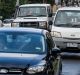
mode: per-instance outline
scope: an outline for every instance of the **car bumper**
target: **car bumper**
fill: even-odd
[[[43,72],[34,74],[29,74],[25,73],[27,74],[18,73],[14,73],[4,74],[0,74],[1,75],[46,75],[46,73],[41,73]]]
[[[61,48],[59,49],[72,48],[76,48],[80,49],[80,39],[76,39],[66,38],[59,38],[53,37],[53,39],[57,47]]]

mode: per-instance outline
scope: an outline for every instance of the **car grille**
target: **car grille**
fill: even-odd
[[[37,27],[35,28],[39,27],[39,23],[37,22],[20,22],[19,25],[19,27]]]

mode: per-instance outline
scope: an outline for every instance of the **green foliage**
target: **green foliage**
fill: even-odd
[[[20,0],[20,5],[25,4],[29,3],[28,2],[28,0]]]
[[[3,16],[3,20],[5,18],[10,18],[14,12],[15,10],[15,6],[16,0],[2,0],[0,3],[0,16]]]
[[[3,20],[4,18],[8,18],[12,17],[12,14],[14,14],[16,7],[15,9],[16,5],[16,0],[0,0],[0,16],[3,16]],[[20,0],[20,5],[30,3],[42,3],[44,1],[42,0]],[[46,2],[51,4],[52,2],[51,1],[53,0],[47,0],[48,1]],[[45,0],[45,1],[46,1],[46,0]]]

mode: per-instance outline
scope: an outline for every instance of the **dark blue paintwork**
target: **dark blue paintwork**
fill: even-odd
[[[6,53],[3,53],[3,55],[2,56],[0,51],[0,69],[1,67],[12,68],[14,67],[14,68],[24,68],[27,67],[27,65],[30,65],[30,66],[36,65],[43,60],[43,58],[45,58],[46,55],[45,55],[46,53],[45,54],[42,54],[35,57],[25,57],[23,56],[24,54],[18,53],[20,57],[16,56],[16,53],[12,53],[12,55],[9,53],[8,54],[10,54],[10,55],[7,56]],[[35,29],[35,28],[16,28],[16,27],[15,28],[0,28],[0,32],[13,32],[13,33],[16,33],[16,32],[23,32],[23,33],[34,33],[35,34],[43,35],[45,39],[45,35],[47,31],[42,29]],[[26,55],[26,53],[25,54]],[[15,54],[15,55],[14,55]],[[34,55],[34,54],[33,54]],[[36,54],[35,54],[36,55]],[[13,57],[12,57],[13,56]]]
[[[32,57],[27,56],[29,57],[22,57],[24,56],[18,57],[13,57],[5,56],[7,57],[1,56],[0,57],[0,67],[4,67],[8,68],[15,67],[20,68],[24,68],[28,66],[26,65],[34,66],[32,65],[36,65],[42,60],[44,59],[42,58],[46,58],[45,57],[44,53],[43,55],[39,55],[35,57],[30,56]],[[4,53],[5,55],[7,54],[5,53]],[[34,54],[33,53],[33,55],[34,55]]]

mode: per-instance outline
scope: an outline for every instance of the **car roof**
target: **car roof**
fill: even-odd
[[[29,7],[32,6],[30,7],[35,6],[46,6],[44,7],[49,6],[51,5],[49,4],[23,4],[25,5],[20,5],[20,7]]]
[[[58,9],[58,11],[61,10],[80,10],[80,7],[62,7]]]
[[[31,28],[19,27],[1,27],[0,30],[0,32],[4,31],[5,32],[25,32],[34,33],[41,34],[45,35],[47,31],[48,33],[48,31],[43,29]]]

